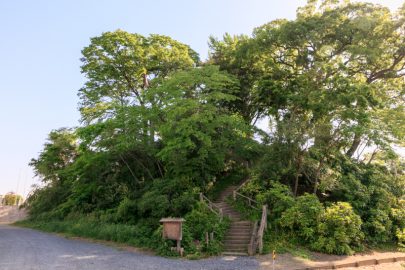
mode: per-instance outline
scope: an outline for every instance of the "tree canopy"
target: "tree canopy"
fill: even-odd
[[[349,253],[363,243],[379,243],[401,239],[405,224],[405,161],[394,149],[405,144],[405,5],[395,13],[380,5],[347,1],[309,0],[307,4],[299,9],[295,20],[279,19],[255,28],[252,35],[232,36],[226,33],[222,39],[211,37],[209,58],[203,63],[190,47],[166,36],[158,35],[143,36],[119,30],[94,37],[82,51],[82,72],[87,80],[79,91],[81,126],[74,128],[64,128],[52,131],[41,153],[29,163],[45,185],[36,189],[27,201],[32,216],[62,219],[74,213],[97,215],[113,222],[146,223],[153,228],[162,216],[184,216],[192,210],[199,192],[209,193],[232,176],[246,175],[253,180],[241,192],[269,205],[273,211],[271,224],[290,233],[299,230],[295,236],[313,249],[333,253]],[[330,246],[326,243],[336,235],[334,230],[347,235]],[[353,227],[347,227],[345,216],[351,217]],[[258,122],[268,122],[268,129],[264,129]],[[319,219],[321,224],[313,223],[312,217]]]

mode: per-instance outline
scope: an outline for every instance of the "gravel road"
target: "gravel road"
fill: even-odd
[[[54,235],[40,232],[30,229],[20,228],[4,225],[0,225],[0,270],[85,270],[89,269],[100,270],[170,270],[174,269],[179,270],[215,270],[239,270],[237,269],[249,270],[258,269],[259,265],[255,258],[248,257],[220,257],[193,261],[180,259],[171,259],[148,255],[141,253],[123,251],[99,244],[91,243],[84,241],[68,239]]]

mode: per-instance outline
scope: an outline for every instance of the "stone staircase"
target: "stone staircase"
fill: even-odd
[[[229,217],[231,220],[231,225],[225,237],[224,246],[224,255],[248,255],[248,247],[250,240],[252,232],[252,222],[248,221],[242,220],[240,213],[236,211],[233,207],[226,202],[227,198],[232,196],[233,191],[237,189],[237,186],[229,186],[221,193],[219,197],[214,203],[217,207],[222,209],[223,215]]]

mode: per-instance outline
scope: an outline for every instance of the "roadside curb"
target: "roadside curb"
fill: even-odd
[[[395,257],[376,259],[371,259],[340,264],[332,263],[328,265],[311,267],[302,268],[294,269],[297,270],[322,270],[337,269],[351,267],[355,267],[370,266],[382,264],[387,263],[393,263],[403,261],[405,261],[405,256],[401,256],[399,257]]]

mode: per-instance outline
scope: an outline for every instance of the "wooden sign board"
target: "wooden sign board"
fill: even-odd
[[[184,221],[184,219],[178,218],[165,218],[160,220],[161,223],[163,223],[163,238],[174,240],[182,240],[182,224]]]

